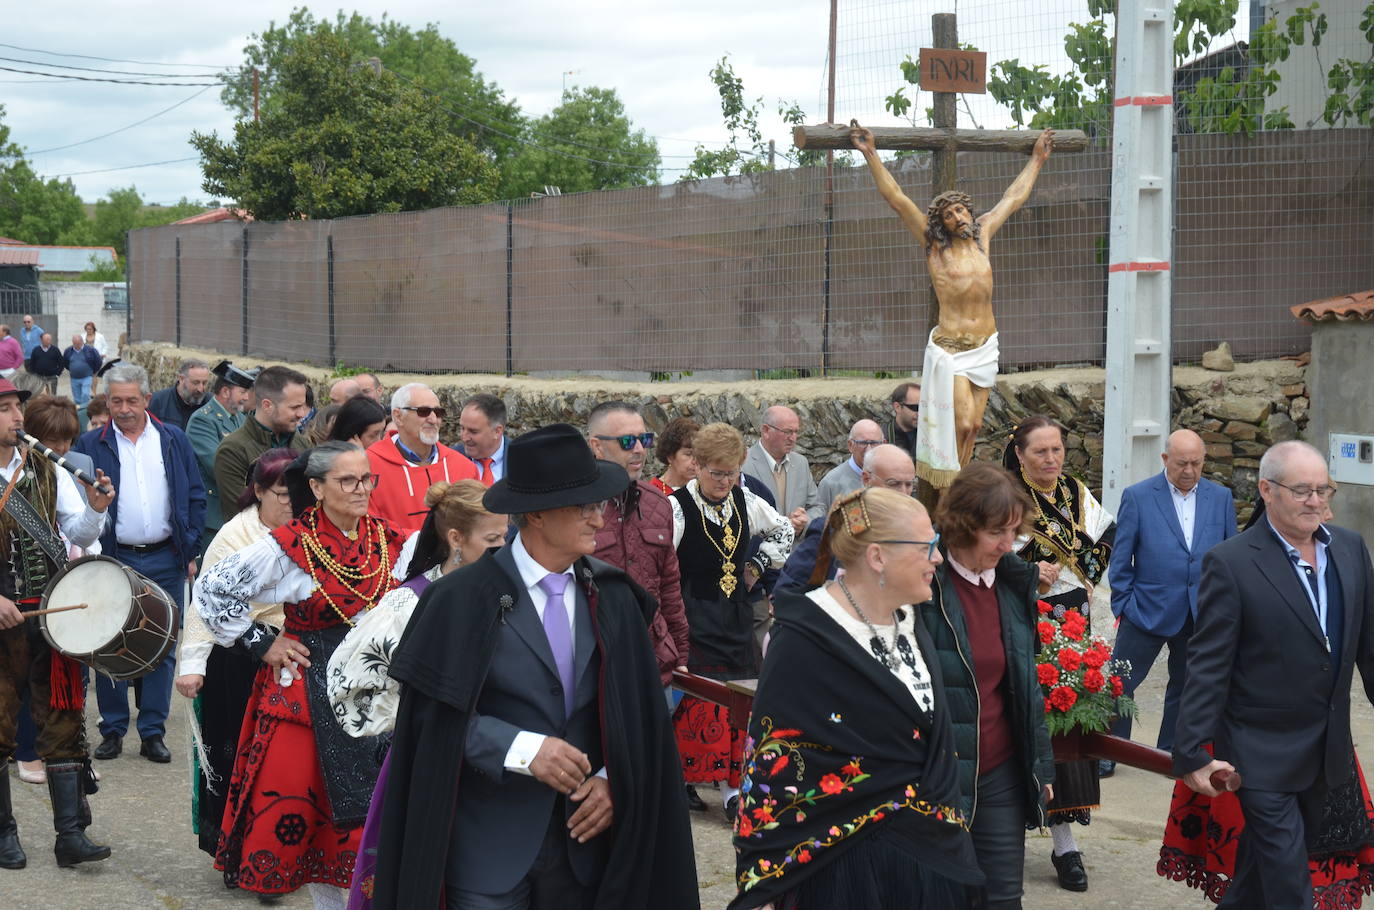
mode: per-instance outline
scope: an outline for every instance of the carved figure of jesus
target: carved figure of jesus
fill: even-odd
[[[997,335],[993,306],[993,275],[988,253],[992,238],[1014,212],[1026,202],[1053,145],[1053,130],[1044,130],[1035,145],[1028,163],[993,209],[975,218],[970,196],[955,190],[938,195],[925,212],[906,196],[878,157],[872,133],[855,123],[849,134],[852,145],[865,156],[880,193],[925,251],[926,261],[939,306],[939,322],[928,339],[923,367],[921,419],[918,425],[917,474],[937,488],[947,487],[970,458],[997,371]]]

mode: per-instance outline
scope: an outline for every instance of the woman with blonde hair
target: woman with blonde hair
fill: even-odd
[[[680,565],[682,593],[690,634],[689,671],[719,680],[750,678],[756,675],[757,665],[753,641],[753,607],[747,596],[767,569],[782,567],[794,541],[791,522],[739,482],[747,451],[741,434],[726,423],[711,423],[698,430],[692,442],[697,475],[668,497],[673,510],[674,542]],[[681,701],[674,718],[691,809],[706,809],[692,784],[726,782],[722,798],[727,817],[733,817],[738,795],[742,741],[738,730],[730,729],[723,707],[688,696]],[[747,557],[753,537],[761,538],[757,552]]]
[[[840,497],[828,515],[813,579],[825,579],[832,556],[843,567],[836,579],[806,593],[792,587],[776,591],[777,619],[751,711],[741,804],[735,828],[738,892],[730,910],[834,907],[967,909],[979,898],[983,880],[962,809],[953,735],[938,656],[915,606],[932,597],[932,579],[942,560],[929,515],[918,501],[886,488],[866,488]]]

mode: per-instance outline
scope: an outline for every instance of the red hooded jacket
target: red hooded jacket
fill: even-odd
[[[478,470],[474,463],[463,455],[441,443],[437,444],[438,459],[426,464],[414,464],[405,459],[397,445],[397,435],[393,434],[374,443],[367,451],[372,472],[378,475],[378,484],[371,497],[370,512],[389,521],[394,527],[406,534],[419,530],[428,511],[424,497],[432,484],[440,482],[455,482],[464,478],[478,479]]]

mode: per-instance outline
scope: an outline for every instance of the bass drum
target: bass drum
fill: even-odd
[[[174,648],[180,621],[176,601],[151,580],[110,557],[95,554],[72,561],[51,581],[43,597],[41,607],[47,609],[86,604],[85,608],[38,616],[44,637],[54,649],[116,680],[133,680],[151,673]]]

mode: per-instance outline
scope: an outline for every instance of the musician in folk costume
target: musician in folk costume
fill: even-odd
[[[59,867],[109,858],[110,848],[92,843],[84,834],[83,797],[90,769],[83,721],[84,689],[77,663],[48,647],[37,621],[23,615],[36,607],[49,581],[66,563],[66,549],[59,532],[72,544],[88,548],[100,537],[114,493],[102,471],[96,479],[109,493],[90,487],[84,500],[72,476],[21,444],[23,424],[22,404],[31,394],[0,378],[0,523],[0,768],[13,754],[22,686],[29,688],[31,709],[38,728],[37,749],[45,764],[57,835],[54,850]],[[0,868],[19,869],[27,865],[12,810],[9,774],[0,774]]]
[[[397,584],[392,571],[404,540],[392,526],[368,511],[377,479],[362,448],[351,443],[327,442],[302,454],[284,473],[296,517],[264,538],[223,558],[198,578],[193,603],[220,646],[238,648],[260,661],[240,736],[238,754],[229,786],[216,861],[228,884],[263,895],[291,893],[308,884],[317,908],[345,907],[363,826],[378,773],[376,738],[351,738],[336,721],[325,684],[329,659],[355,621]],[[253,603],[284,603],[284,631],[254,620]]]

